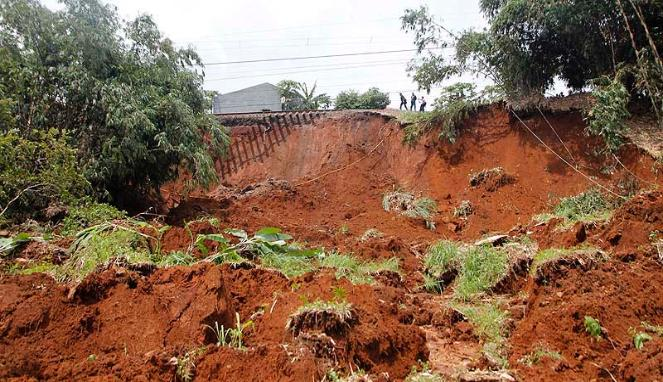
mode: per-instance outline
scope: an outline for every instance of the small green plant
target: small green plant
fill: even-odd
[[[96,361],[97,357],[95,354],[90,354],[87,358],[88,363],[89,362],[93,362]]]
[[[97,225],[119,219],[124,219],[127,217],[125,212],[119,210],[112,206],[107,204],[97,203],[86,200],[79,205],[70,207],[67,212],[67,216],[63,219],[60,233],[65,236],[74,235],[78,232],[86,227]]]
[[[404,382],[443,382],[443,378],[438,374],[432,371],[429,364],[426,362],[420,362],[420,369],[416,366],[412,366],[411,370],[407,377],[405,378]]]
[[[453,215],[456,217],[466,219],[474,212],[473,206],[469,200],[463,200],[459,205],[459,206],[454,209],[454,211]]]
[[[321,312],[325,312],[335,316],[342,322],[345,322],[353,318],[352,304],[345,300],[336,300],[326,301],[318,299],[312,302],[307,302],[298,308],[294,315],[303,315],[311,313],[317,314]]]
[[[244,335],[244,331],[252,326],[253,326],[253,321],[250,320],[243,323],[241,322],[239,313],[236,313],[235,318],[236,316],[236,324],[235,328],[230,329],[229,333],[230,339],[230,346],[243,351],[244,347],[243,341]]]
[[[378,230],[374,228],[370,228],[364,232],[360,239],[361,242],[366,242],[372,239],[377,238],[384,236],[384,234]]]
[[[633,338],[633,342],[634,346],[637,350],[641,350],[646,342],[652,340],[653,338],[648,334],[644,332],[638,332],[634,334]]]
[[[463,315],[473,325],[475,334],[484,341],[483,352],[488,357],[506,368],[508,364],[505,348],[506,342],[506,320],[508,317],[508,312],[501,310],[497,303],[483,303],[479,304],[456,304],[451,306]]]
[[[157,259],[156,265],[160,267],[183,266],[189,266],[197,261],[195,257],[188,253],[180,251],[175,251],[169,253],[166,255]]]
[[[506,253],[491,246],[487,245],[471,247],[462,259],[459,274],[456,280],[456,284],[454,292],[455,297],[463,301],[468,301],[476,294],[486,291],[497,283],[506,273],[508,260]]]
[[[603,330],[598,320],[590,316],[584,316],[584,322],[585,330],[593,339],[599,340],[602,338]]]
[[[196,365],[195,364],[196,359],[201,356],[205,352],[205,348],[199,348],[187,352],[181,357],[175,358],[176,371],[176,375],[179,380],[185,382],[190,382],[193,378]]]
[[[350,229],[348,225],[347,224],[343,224],[339,229],[339,233],[342,235],[346,236],[350,234]]]
[[[217,339],[216,344],[217,347],[224,347],[228,345],[230,336],[229,333],[231,329],[225,329],[224,325],[219,325],[215,320],[214,327],[209,325],[205,325],[205,327],[212,331],[216,338]]]
[[[538,364],[545,358],[549,358],[555,360],[561,360],[562,356],[560,352],[552,350],[544,346],[539,345],[532,351],[517,361],[522,364],[528,367],[531,367]]]

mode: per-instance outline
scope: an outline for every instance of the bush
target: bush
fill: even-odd
[[[66,136],[54,129],[43,132],[36,131],[28,138],[22,137],[15,131],[11,131],[0,137],[0,216],[9,217],[30,214],[46,207],[52,202],[71,203],[89,191],[89,184],[82,175],[76,160],[76,150],[67,145]]]
[[[361,94],[354,90],[341,91],[335,99],[335,109],[339,110],[344,109],[384,109],[391,103],[388,93],[381,92],[378,88],[372,88]]]
[[[630,96],[624,85],[618,79],[610,80],[604,79],[596,84],[596,88],[593,93],[596,102],[587,115],[588,124],[586,129],[590,134],[600,136],[604,140],[607,150],[611,152],[615,151],[622,145],[626,129],[625,120],[631,116],[627,109]]]

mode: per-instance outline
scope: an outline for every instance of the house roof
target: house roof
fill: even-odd
[[[242,92],[251,89],[259,88],[264,87],[272,88],[277,90],[280,88],[270,83],[267,82],[245,88],[237,90],[232,92],[220,94],[221,95],[225,96],[226,95],[233,95],[231,94]]]

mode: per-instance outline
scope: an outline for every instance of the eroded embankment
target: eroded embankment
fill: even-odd
[[[88,378],[134,380],[201,380],[302,381],[329,379],[329,370],[343,376],[364,370],[372,381],[403,380],[420,360],[445,377],[467,381],[524,380],[661,380],[662,337],[654,334],[642,350],[634,347],[633,331],[644,331],[642,321],[656,327],[663,325],[663,262],[654,237],[663,231],[663,193],[646,190],[617,206],[609,219],[567,225],[558,217],[542,223],[532,221],[533,215],[550,210],[561,196],[576,195],[593,185],[549,151],[500,108],[493,107],[467,122],[456,144],[442,143],[430,135],[414,146],[404,145],[401,125],[385,117],[360,113],[320,119],[301,126],[282,126],[283,138],[270,145],[255,133],[255,127],[241,126],[232,132],[238,140],[246,133],[246,152],[258,154],[255,138],[264,144],[259,156],[231,169],[220,187],[182,201],[168,194],[175,206],[167,219],[175,225],[163,233],[162,252],[185,251],[202,260],[206,256],[194,242],[198,234],[220,234],[224,228],[242,228],[251,234],[260,228],[275,225],[309,247],[325,247],[325,253],[350,252],[363,261],[397,258],[399,271],[366,271],[372,282],[351,283],[343,264],[311,267],[312,271],[288,278],[256,257],[234,264],[215,265],[209,262],[165,268],[111,261],[79,284],[59,284],[44,274],[0,276],[0,379],[35,380],[76,380]],[[524,119],[536,134],[584,173],[617,193],[636,191],[658,181],[654,160],[628,145],[618,155],[628,170],[598,154],[599,142],[584,135],[582,118],[573,112],[547,116],[567,148],[540,116]],[[471,243],[490,232],[505,234],[494,241],[494,250],[507,252],[505,272],[466,302],[456,295],[463,268],[446,269],[438,293],[423,288],[425,255],[430,244],[444,238]],[[422,221],[383,209],[383,194],[397,188],[436,200],[433,231]],[[467,308],[500,307],[497,339],[487,340],[486,333],[496,322],[478,321]],[[241,346],[218,346],[217,325],[223,330],[237,327],[237,316],[245,326]],[[38,245],[27,246],[13,261],[39,261],[53,256]],[[582,321],[586,315],[598,320],[603,329],[598,339],[589,336]],[[343,314],[323,308],[306,313],[300,308],[331,301]],[[538,259],[539,249],[562,249],[558,258]],[[220,220],[218,226],[205,221],[182,226],[183,222],[210,215]],[[471,214],[454,216],[455,208],[469,200]],[[215,252],[218,242],[206,241],[206,251]],[[496,341],[499,346],[497,360],[490,351]]]

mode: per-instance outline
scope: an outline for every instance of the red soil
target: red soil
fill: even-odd
[[[456,144],[442,143],[430,136],[412,148],[403,144],[401,126],[383,117],[357,114],[319,120],[313,125],[287,128],[260,160],[242,166],[213,191],[196,193],[186,202],[174,195],[179,185],[167,187],[171,209],[168,221],[175,225],[163,238],[164,251],[188,249],[192,238],[182,223],[207,215],[219,218],[221,228],[240,228],[251,232],[266,226],[276,226],[308,245],[353,252],[363,259],[400,258],[403,281],[383,276],[375,286],[353,285],[325,270],[290,280],[275,271],[206,265],[137,271],[114,267],[92,275],[76,288],[60,285],[45,275],[19,276],[0,275],[0,380],[77,380],[81,379],[176,380],[172,358],[203,346],[206,351],[195,360],[195,380],[320,381],[330,367],[347,372],[361,368],[378,380],[402,380],[419,360],[430,360],[433,369],[452,373],[459,365],[477,367],[487,365],[478,354],[481,347],[468,322],[445,306],[448,297],[420,293],[422,255],[430,243],[443,237],[470,242],[491,231],[518,235],[531,230],[542,248],[590,242],[618,256],[590,270],[564,269],[548,285],[538,285],[523,271],[495,292],[510,301],[513,321],[509,344],[510,369],[522,380],[610,380],[609,372],[620,381],[663,380],[663,341],[657,337],[640,351],[634,350],[629,329],[644,321],[663,326],[663,278],[655,250],[650,244],[650,232],[663,229],[663,193],[650,191],[622,205],[609,223],[559,233],[554,224],[534,228],[531,216],[548,210],[557,198],[585,191],[592,184],[548,151],[503,110],[494,106],[468,122]],[[618,165],[611,176],[602,173],[606,160],[592,154],[600,142],[584,135],[581,115],[566,113],[547,116],[572,153],[572,160],[543,119],[533,116],[525,119],[528,125],[557,152],[577,164],[582,171],[613,190],[628,174]],[[358,319],[344,331],[308,330],[296,337],[285,325],[304,300],[331,299],[335,288],[343,289]],[[382,210],[382,194],[398,187],[437,200],[436,231],[427,230],[423,222]],[[234,326],[235,313],[255,323],[245,332],[246,351],[215,347],[212,332],[204,325]],[[628,145],[618,154],[623,163],[641,179],[661,183],[651,170],[654,160]],[[470,187],[469,174],[499,166],[514,179],[497,187]],[[517,362],[539,342],[563,353],[563,361],[544,360],[531,368]],[[596,342],[583,332],[582,318],[587,314],[599,319],[609,338]],[[453,217],[453,209],[468,199],[475,212],[466,219]],[[220,230],[204,221],[189,225],[192,235]],[[22,252],[21,257],[49,258],[40,246]],[[384,236],[366,241],[358,240],[368,228],[377,228]],[[249,126],[233,129],[234,139],[248,139]],[[518,294],[524,285],[527,297]]]

